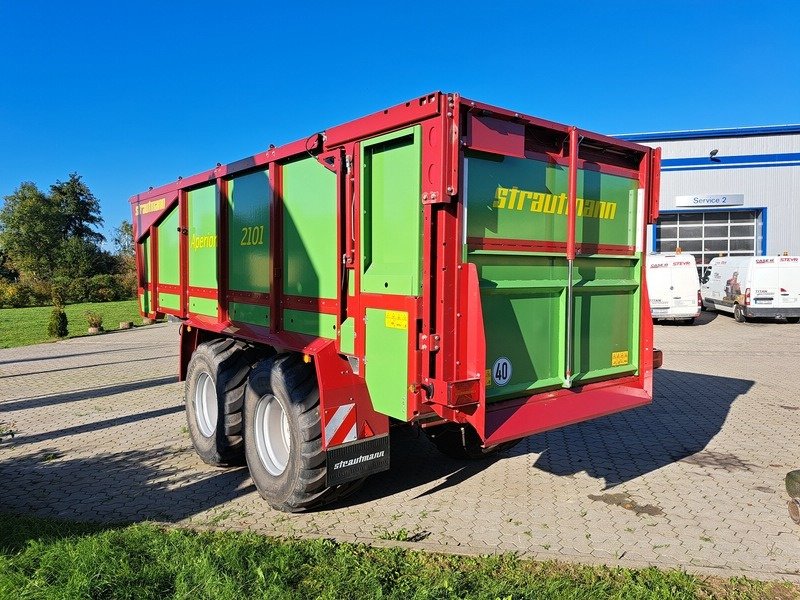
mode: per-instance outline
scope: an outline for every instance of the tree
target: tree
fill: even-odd
[[[128,220],[123,220],[120,225],[120,226],[114,229],[113,243],[117,251],[117,255],[124,258],[132,258],[134,255],[134,251],[133,230],[132,225]]]
[[[71,173],[67,182],[58,181],[50,187],[50,193],[46,194],[31,182],[23,182],[14,193],[5,197],[5,203],[0,212],[0,244],[15,269],[54,288],[53,283],[62,278],[89,277],[98,273],[109,273],[113,268],[114,258],[99,246],[106,238],[94,228],[103,223],[98,201],[77,173]],[[60,291],[53,288],[54,295]]]
[[[0,247],[0,281],[12,282],[17,280],[19,276],[19,272],[15,268],[4,248]]]
[[[58,205],[32,182],[23,182],[13,194],[5,197],[5,203],[0,212],[0,243],[17,269],[24,271],[46,281],[52,279],[61,260],[60,251],[65,240],[63,215]]]
[[[55,184],[51,185],[50,197],[60,208],[63,215],[63,231],[65,238],[75,238],[100,245],[106,238],[92,227],[102,226],[103,220],[100,214],[100,205],[86,184],[81,181],[81,176],[76,173],[70,173],[68,181],[64,182],[57,180]]]

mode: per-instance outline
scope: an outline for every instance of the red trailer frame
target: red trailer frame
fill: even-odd
[[[151,318],[170,313],[184,320],[181,336],[179,378],[183,380],[192,351],[207,338],[223,335],[299,352],[315,364],[320,389],[323,432],[331,416],[342,406],[356,404],[359,440],[387,433],[389,418],[373,410],[362,371],[358,374],[340,351],[339,341],[284,331],[280,309],[311,310],[337,316],[338,326],[348,317],[354,317],[356,332],[355,356],[364,359],[364,315],[367,308],[407,311],[411,322],[422,321],[418,344],[408,348],[409,396],[407,420],[419,420],[425,427],[446,421],[472,425],[487,446],[649,403],[652,399],[653,369],[660,366],[660,353],[653,350],[653,334],[644,268],[641,273],[639,374],[487,404],[485,388],[486,345],[476,266],[461,260],[462,239],[464,208],[459,199],[461,165],[464,147],[523,157],[541,156],[569,168],[571,216],[567,242],[545,244],[507,240],[469,240],[485,248],[562,252],[569,258],[592,252],[633,256],[637,249],[628,246],[580,247],[575,244],[575,175],[588,161],[603,172],[637,177],[647,202],[639,251],[646,247],[646,225],[658,217],[660,150],[616,139],[461,98],[456,94],[436,92],[247,158],[200,173],[132,197],[135,240],[151,238],[149,283],[143,278],[143,254],[139,246],[136,256],[140,294],[152,291]],[[393,297],[362,293],[357,258],[360,254],[360,224],[359,169],[354,167],[362,140],[418,123],[422,127],[423,292],[421,297]],[[341,269],[336,301],[282,294],[282,161],[309,153],[337,175],[338,205],[338,254],[355,282],[355,297],[343,296]],[[226,254],[227,182],[232,176],[267,167],[272,188],[271,211],[270,294],[257,294],[230,289]],[[188,288],[187,192],[210,183],[218,186],[219,289]],[[180,286],[158,285],[157,225],[176,203],[179,207],[180,255]],[[271,307],[270,328],[232,323],[228,310],[229,302],[238,300]],[[570,143],[559,151],[526,148],[525,134],[530,129],[561,137]],[[218,299],[220,310],[218,320],[188,310],[188,295]],[[158,291],[180,294],[180,311],[159,306]],[[335,445],[335,436],[324,435],[324,448]],[[578,139],[586,156],[579,158]]]

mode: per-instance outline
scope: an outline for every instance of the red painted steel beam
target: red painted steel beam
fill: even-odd
[[[569,131],[569,162],[568,181],[567,240],[566,255],[568,260],[574,260],[575,254],[576,204],[577,195],[578,147],[578,132],[577,128],[573,127]]]

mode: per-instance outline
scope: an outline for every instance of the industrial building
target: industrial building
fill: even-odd
[[[622,134],[617,137],[662,149],[662,169],[660,195],[660,218],[649,234],[654,252],[672,252],[678,248],[695,256],[699,265],[705,265],[714,257],[722,255],[773,255],[787,253],[800,256],[800,125],[775,126]]]

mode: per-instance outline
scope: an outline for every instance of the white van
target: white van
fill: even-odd
[[[800,257],[794,256],[750,256],[746,257],[720,257],[711,260],[703,276],[701,289],[704,307],[711,309],[732,313],[737,321],[743,322],[752,317],[784,318],[793,323],[800,321]]]
[[[680,320],[691,323],[699,316],[701,308],[699,277],[694,256],[690,254],[676,253],[663,253],[647,255],[646,272],[647,286],[650,303],[652,319]]]

